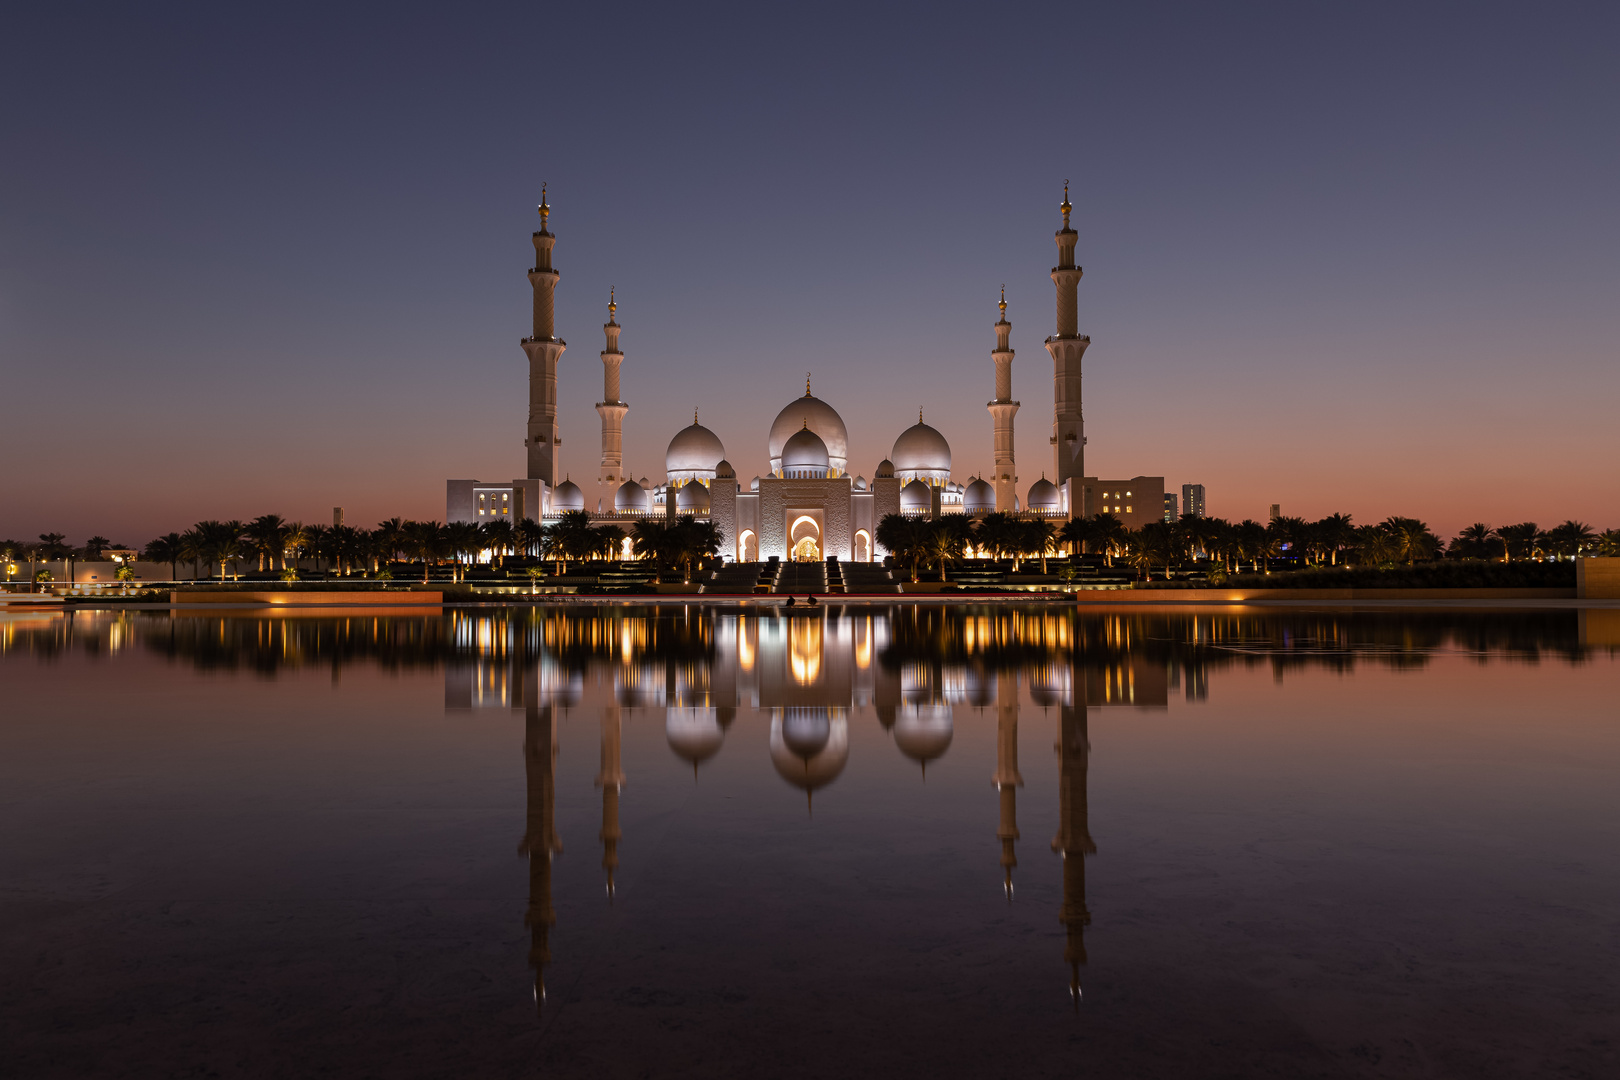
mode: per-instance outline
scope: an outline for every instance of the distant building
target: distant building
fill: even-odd
[[[1205,487],[1201,484],[1184,484],[1182,488],[1181,503],[1181,513],[1187,516],[1196,516],[1203,517],[1207,516],[1205,501]]]
[[[1178,496],[1174,493],[1165,493],[1163,497],[1163,520],[1168,523],[1175,523],[1179,521]]]
[[[1136,529],[1151,521],[1162,521],[1164,517],[1165,498],[1163,477],[1136,476],[1128,480],[1107,480],[1087,477],[1083,481],[1085,516],[1107,513],[1117,518],[1129,528]]]
[[[1275,522],[1280,516],[1280,504],[1270,504],[1268,521]]]

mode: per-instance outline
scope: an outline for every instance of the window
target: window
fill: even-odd
[[[1125,511],[1128,514],[1133,512],[1132,506],[1126,504]]]

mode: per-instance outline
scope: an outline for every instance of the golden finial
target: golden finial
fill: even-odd
[[[811,397],[811,384],[810,373],[807,371],[806,380],[806,386],[805,397]]]
[[[609,304],[610,322],[613,321],[616,314],[616,304],[615,300],[616,294],[616,287],[610,285],[610,302]]]
[[[543,181],[542,190],[542,201],[538,208],[539,213],[542,219],[542,231],[545,231],[550,209],[547,199],[546,192],[546,185]]]
[[[1007,305],[1005,298],[1005,287],[1004,283],[1001,287],[1001,292],[999,304],[999,309],[1004,320]]]
[[[919,416],[918,423],[922,425],[923,419],[923,410],[921,406],[919,406]]]
[[[807,418],[802,420],[802,425],[801,430],[807,430]]]
[[[1064,200],[1060,207],[1061,211],[1063,215],[1065,228],[1068,227],[1070,215],[1072,207],[1069,198],[1069,182],[1066,178],[1064,190]]]
[[[698,409],[696,406],[694,409],[694,417],[693,424],[695,427],[698,423]]]

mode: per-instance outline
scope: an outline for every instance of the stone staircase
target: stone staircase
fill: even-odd
[[[791,594],[798,593],[826,593],[828,584],[826,564],[822,562],[789,562],[781,564],[782,569],[775,583],[774,592]]]
[[[846,593],[897,593],[901,591],[899,584],[882,563],[849,562],[839,564],[839,571]]]
[[[759,562],[732,562],[723,564],[703,585],[702,592],[706,594],[735,595],[745,595],[754,593],[768,564]]]

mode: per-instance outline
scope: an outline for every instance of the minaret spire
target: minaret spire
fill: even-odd
[[[557,448],[560,441],[557,419],[556,366],[567,344],[555,335],[554,294],[560,274],[552,267],[552,253],[555,237],[549,231],[549,204],[544,183],[541,202],[538,208],[542,227],[532,235],[536,254],[534,268],[527,273],[533,290],[533,334],[520,342],[529,360],[530,399],[526,441],[529,478],[543,481],[548,490],[556,488]]]
[[[601,459],[598,481],[598,511],[614,510],[614,499],[619,485],[627,479],[623,471],[622,425],[629,406],[620,399],[620,366],[624,358],[619,346],[620,325],[616,322],[616,288],[610,287],[609,320],[604,326],[606,346],[600,355],[604,366],[604,399],[595,406],[601,420]]]
[[[603,867],[606,877],[606,892],[611,903],[616,887],[613,874],[619,864],[617,845],[622,836],[619,820],[619,799],[625,776],[621,766],[621,713],[619,704],[615,703],[604,708],[601,717],[601,746],[600,769],[595,781],[602,790],[602,825],[599,837],[603,845]]]
[[[993,779],[998,792],[1000,812],[997,834],[1002,850],[1000,862],[1004,875],[1004,888],[1009,902],[1013,895],[1012,871],[1017,864],[1015,845],[1020,836],[1016,821],[1016,791],[1023,783],[1018,767],[1017,749],[1018,699],[1018,669],[1014,668],[999,676],[997,688],[998,729],[997,738],[997,767]]]
[[[529,961],[535,972],[534,994],[537,1012],[543,1012],[545,997],[544,972],[551,959],[549,947],[549,931],[556,921],[551,892],[551,865],[553,857],[563,850],[555,825],[555,761],[557,749],[554,724],[553,706],[539,704],[531,698],[526,707],[524,750],[527,793],[527,827],[518,852],[528,858],[530,883],[529,900],[524,922],[531,934]]]
[[[1076,231],[1070,225],[1071,205],[1067,180],[1060,209],[1064,226],[1055,234],[1060,258],[1051,273],[1056,292],[1056,333],[1044,343],[1054,362],[1054,415],[1052,437],[1056,471],[1055,482],[1063,492],[1064,508],[1070,516],[1083,516],[1088,509],[1081,505],[1085,442],[1082,412],[1082,359],[1091,339],[1078,331],[1077,288],[1084,271],[1075,264]]]
[[[1052,851],[1062,856],[1062,902],[1059,920],[1066,930],[1064,957],[1071,970],[1070,991],[1077,1005],[1081,996],[1079,968],[1087,962],[1083,933],[1093,920],[1085,901],[1085,858],[1097,850],[1088,828],[1087,777],[1090,749],[1087,720],[1087,707],[1082,696],[1078,702],[1061,705],[1059,751],[1059,831],[1052,841]]]
[[[1015,354],[1009,343],[1011,326],[1006,317],[1007,303],[1003,284],[999,302],[1000,320],[994,325],[997,341],[992,357],[995,365],[995,398],[986,405],[993,418],[994,477],[995,507],[998,512],[1012,512],[1017,506],[1017,477],[1015,461],[1014,418],[1021,404],[1011,399],[1011,364]]]

